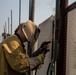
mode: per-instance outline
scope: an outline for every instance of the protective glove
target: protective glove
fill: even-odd
[[[40,47],[43,48],[44,46],[50,44],[48,43],[52,43],[49,41],[44,41],[41,45]]]
[[[43,53],[46,54],[49,50],[49,45],[50,41],[47,41],[46,43],[46,41],[42,43],[40,47],[40,48],[37,49],[32,55],[32,57],[38,56],[38,55]]]
[[[44,54],[40,54],[36,57],[39,59],[40,63],[40,64],[44,64],[44,60],[45,56]]]
[[[50,51],[49,47],[49,43],[52,43],[50,41],[46,41],[42,43],[40,47],[40,48],[43,54],[44,53],[45,54],[49,51]]]
[[[41,64],[36,68],[38,69],[42,68],[43,64]]]

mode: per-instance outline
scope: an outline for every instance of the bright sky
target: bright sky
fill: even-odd
[[[15,28],[18,26],[19,22],[19,0],[0,0],[0,36],[3,32],[4,27],[3,29],[4,26],[6,21],[7,27],[8,25],[8,16],[10,21],[11,15],[11,11],[12,9],[13,17],[13,29],[12,27],[14,33]],[[45,20],[53,14],[53,10],[55,7],[55,0],[35,0],[35,18],[34,22],[37,24],[39,24]],[[22,6],[20,7],[22,8],[21,13],[21,22],[24,22],[28,20],[29,15],[28,11],[29,13],[29,0],[21,0],[22,5],[21,3]],[[75,1],[76,1],[76,0],[69,0],[69,3],[71,3]],[[8,30],[7,28],[9,27],[5,28]]]

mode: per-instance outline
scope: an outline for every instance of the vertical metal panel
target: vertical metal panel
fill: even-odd
[[[53,17],[52,16],[46,20],[39,25],[39,26],[41,30],[41,32],[38,39],[38,47],[41,47],[39,46],[43,43],[41,42],[48,41],[52,41],[52,34],[51,36],[52,32],[52,25]],[[50,45],[50,52],[48,52],[45,58],[44,64],[41,69],[38,69],[37,74],[38,75],[47,75],[47,72],[49,64],[51,61],[51,43]],[[50,73],[49,75],[51,75]],[[50,71],[49,70],[49,72],[50,72]]]
[[[67,29],[67,47],[66,60],[66,75],[76,75],[76,8],[74,9],[69,12],[68,11],[68,16]]]
[[[75,59],[75,57],[73,57],[74,47],[75,38],[76,38],[75,36],[76,34],[74,33],[76,28],[76,22],[75,24],[76,20],[75,17],[76,19],[76,13],[75,15],[76,11],[76,2],[74,2],[74,3],[67,7],[66,10],[66,14],[68,14],[67,23],[67,36],[66,40],[67,38],[66,43],[66,47],[67,45],[66,50],[66,75],[75,75],[76,74],[74,70],[72,69],[74,69],[73,66],[74,65],[76,64],[74,61],[76,60],[73,61],[73,59]],[[75,28],[75,29],[74,30],[74,28]],[[74,34],[75,34],[75,35],[74,36]],[[75,67],[76,66],[74,66],[74,67]],[[75,70],[76,70],[76,69],[75,68]]]

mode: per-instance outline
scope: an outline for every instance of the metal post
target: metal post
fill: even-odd
[[[11,11],[11,36],[12,34],[12,9]]]
[[[4,30],[4,40],[6,37],[6,23],[5,21]]]
[[[34,17],[35,7],[35,0],[29,0],[29,20],[30,20],[34,21]]]
[[[8,18],[8,35],[9,33],[9,16]]]
[[[29,20],[31,20],[31,16],[32,6],[32,0],[29,0]],[[31,57],[32,49],[30,46],[30,43],[28,43],[28,48],[27,46],[28,50],[27,53],[29,56],[30,57]],[[30,73],[28,74],[30,75]]]
[[[32,21],[34,21],[35,11],[35,0],[32,0]]]
[[[35,5],[35,0],[29,0],[29,20],[34,21],[34,17]],[[32,47],[31,49],[29,42],[28,45],[28,52],[27,52],[30,57],[32,53]]]
[[[34,16],[35,4],[35,0],[29,0],[29,20],[34,21]],[[27,52],[30,57],[31,57],[32,53],[32,49],[30,45],[30,43],[28,43],[28,51]],[[27,73],[30,75],[31,75],[31,72]]]
[[[5,33],[7,33],[7,26],[5,21],[5,31],[4,29]]]
[[[32,0],[29,0],[29,20],[31,20],[31,16],[32,6]]]
[[[68,0],[60,0],[60,4],[59,2],[60,6],[60,24],[61,22],[60,26],[60,30],[59,43],[58,55],[57,58],[58,56],[57,61],[57,75],[66,75],[66,39],[67,27],[67,23],[66,25],[67,21],[67,15],[65,13],[65,8],[66,8],[68,4]],[[57,20],[57,22],[58,22],[58,21]]]
[[[60,1],[61,0],[56,0],[56,13],[55,24],[56,22],[55,27],[55,46],[54,57],[54,61],[58,60],[57,59],[57,55],[58,47],[59,33],[60,23],[59,25],[60,17],[60,3],[59,5]]]
[[[60,24],[60,0],[56,0],[56,10],[55,23],[55,36],[54,49],[53,61],[54,65],[53,68],[54,66],[54,75],[56,75],[57,71],[57,60],[58,54],[59,42],[59,36]]]
[[[19,0],[19,25],[21,22],[21,0]]]

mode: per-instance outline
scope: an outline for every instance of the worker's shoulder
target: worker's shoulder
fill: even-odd
[[[9,36],[2,41],[5,42],[10,42],[16,40],[14,41],[18,40],[17,36],[15,35],[11,35]]]
[[[17,36],[15,35],[10,35],[12,36],[9,36],[5,39],[17,39]]]

